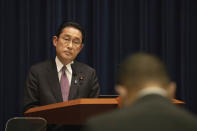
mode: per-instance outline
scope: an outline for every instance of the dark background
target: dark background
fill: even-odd
[[[9,118],[22,115],[23,97],[23,90],[25,86],[25,82],[26,76],[31,65],[55,56],[55,49],[52,45],[52,38],[58,26],[65,20],[70,20],[78,22],[82,24],[86,31],[85,47],[77,59],[82,62],[86,63],[96,69],[101,85],[101,94],[115,94],[114,87],[116,80],[116,74],[118,66],[123,59],[129,54],[139,51],[145,51],[159,56],[166,64],[172,80],[177,82],[177,98],[186,102],[185,107],[191,111],[197,114],[197,89],[196,85],[197,63],[197,11],[197,0],[0,0],[0,90],[0,130],[4,130],[4,124]]]

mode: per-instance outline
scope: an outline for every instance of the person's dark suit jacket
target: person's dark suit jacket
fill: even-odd
[[[86,123],[84,131],[197,131],[197,120],[194,116],[173,104],[174,103],[171,103],[169,99],[155,94],[156,95],[148,95],[138,99],[134,104],[129,107],[125,107],[123,108],[91,119]]]
[[[55,59],[52,59],[47,61],[31,66],[27,80],[26,87],[24,91],[24,111],[32,107],[46,105],[61,102],[63,101],[61,91],[57,70]],[[97,76],[95,70],[85,64],[75,61],[74,62],[71,66],[73,73],[72,72],[72,77],[69,96],[69,100],[80,98],[88,98],[97,97],[99,94],[100,89]]]

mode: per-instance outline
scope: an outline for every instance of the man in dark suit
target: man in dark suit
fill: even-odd
[[[30,108],[37,106],[39,106],[56,103],[74,99],[81,98],[85,98],[98,97],[100,89],[97,76],[95,70],[87,65],[74,60],[84,46],[83,42],[84,38],[84,32],[82,28],[78,23],[70,22],[66,22],[61,25],[57,31],[55,36],[53,36],[53,44],[56,48],[56,58],[34,65],[30,68],[29,75],[28,74],[26,87],[24,91],[24,109],[25,111]]]
[[[89,131],[197,131],[197,119],[193,115],[171,103],[171,99],[175,91],[175,84],[170,82],[167,72],[164,66],[160,60],[154,56],[148,54],[142,53],[138,53],[134,55],[127,58],[121,65],[119,72],[119,85],[117,85],[116,89],[123,98],[123,103],[124,107],[120,109],[114,111],[88,120],[84,130]]]

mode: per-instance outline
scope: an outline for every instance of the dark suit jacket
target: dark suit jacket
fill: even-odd
[[[158,95],[148,95],[138,99],[134,104],[129,107],[125,107],[107,114],[90,119],[87,123],[84,130],[87,131],[197,131],[197,119],[189,113],[180,108],[173,104],[168,99]]]
[[[26,87],[24,91],[24,110],[26,110],[32,107],[39,106],[56,103],[61,102],[63,101],[61,93],[60,83],[59,82],[56,64],[54,59],[52,59],[32,66],[30,69],[27,79]],[[100,87],[99,86],[98,79],[96,75],[96,73],[94,69],[82,63],[75,61],[74,62],[71,66],[72,70],[73,70],[71,83],[69,96],[69,100],[80,98],[84,98],[97,97],[99,94]]]

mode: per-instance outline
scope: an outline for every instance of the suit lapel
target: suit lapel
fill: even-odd
[[[70,88],[69,99],[68,97],[69,100],[78,98],[78,94],[79,82],[79,74],[81,73],[77,65],[78,65],[76,61],[71,65],[72,71],[72,78]]]
[[[51,60],[51,64],[48,68],[48,72],[47,76],[50,81],[50,88],[55,97],[55,98],[57,102],[61,102],[63,101],[61,91],[61,89],[58,77],[57,69],[56,64],[54,59]],[[78,84],[80,84],[79,79],[81,75],[82,77],[82,72],[79,67],[78,69],[78,65],[77,61],[73,61],[75,62],[71,65],[72,71],[72,78],[70,88],[69,96],[68,100],[74,99],[78,98],[78,89],[80,85]]]
[[[47,77],[50,77],[48,78],[50,82],[50,88],[53,94],[54,95],[57,102],[61,102],[63,101],[61,91],[60,85],[58,77],[57,69],[56,64],[54,59],[52,59],[51,62],[51,66],[48,67],[48,73]]]

